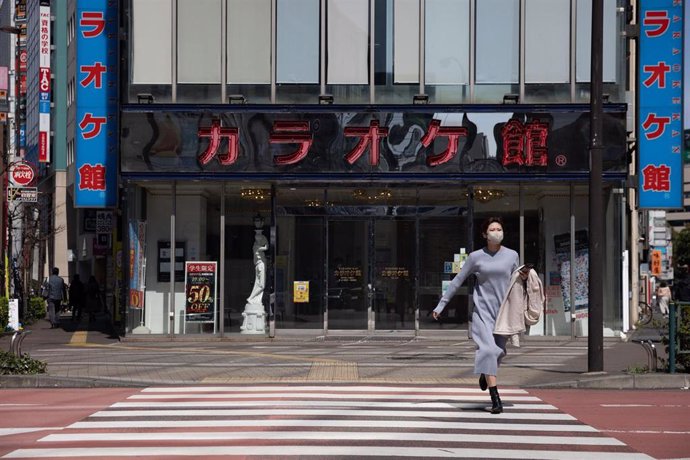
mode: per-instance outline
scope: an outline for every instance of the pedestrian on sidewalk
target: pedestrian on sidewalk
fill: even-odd
[[[471,275],[475,275],[476,281],[473,292],[472,337],[477,347],[475,355],[474,373],[479,375],[479,385],[482,391],[489,389],[492,403],[491,413],[498,414],[502,412],[503,408],[497,385],[497,373],[500,363],[506,352],[506,337],[493,334],[499,308],[506,294],[512,273],[516,270],[519,264],[519,257],[516,251],[501,245],[504,236],[503,222],[500,217],[490,217],[481,226],[482,237],[487,241],[486,246],[470,253],[460,272],[455,276],[446,292],[441,298],[433,313],[434,319],[438,319],[444,309],[466,279]]]
[[[669,311],[669,304],[672,299],[671,289],[665,281],[661,281],[657,290],[657,299],[660,310],[664,317],[668,317]]]
[[[51,324],[51,328],[55,328],[59,327],[59,315],[62,301],[67,299],[67,291],[65,282],[59,275],[59,268],[55,267],[52,270],[52,274],[47,281],[48,291],[47,300],[49,320]]]
[[[69,302],[71,307],[72,313],[72,321],[80,321],[82,313],[84,298],[84,285],[80,279],[79,274],[75,274],[69,286]]]
[[[96,313],[100,310],[102,306],[101,299],[100,287],[97,280],[96,280],[95,276],[91,275],[88,281],[86,286],[85,299],[85,309],[89,316],[89,322],[94,322]]]

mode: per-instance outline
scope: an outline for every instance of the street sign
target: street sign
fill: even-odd
[[[651,271],[652,275],[657,276],[661,275],[662,269],[662,255],[660,250],[652,250],[651,253]]]
[[[23,162],[16,162],[10,166],[10,179],[13,185],[20,187],[28,186],[34,180],[35,174],[33,167],[29,163],[21,161]]]
[[[37,187],[8,187],[8,201],[13,202],[37,202]]]

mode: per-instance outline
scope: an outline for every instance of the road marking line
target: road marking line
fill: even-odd
[[[232,455],[245,457],[290,456],[314,456],[321,457],[330,456],[353,457],[391,456],[421,458],[425,457],[446,458],[457,458],[546,459],[581,460],[586,454],[590,454],[601,460],[651,459],[647,455],[636,453],[614,452],[584,452],[553,450],[519,450],[463,448],[413,447],[346,446],[310,446],[306,445],[292,446],[288,445],[272,446],[255,445],[250,447],[244,446],[182,446],[160,447],[134,446],[102,448],[72,447],[66,448],[20,449],[8,454],[3,458],[60,457],[132,457],[155,456],[162,457],[189,456],[194,457]]]
[[[329,394],[336,392],[348,392],[358,394],[369,394],[380,393],[384,394],[393,392],[397,394],[412,393],[445,393],[462,394],[467,393],[486,394],[478,388],[432,388],[425,386],[391,386],[355,385],[351,386],[345,385],[307,385],[293,386],[277,385],[249,386],[227,385],[225,386],[197,386],[191,387],[181,386],[159,387],[149,387],[142,389],[140,393],[155,393],[230,392],[244,392],[248,393],[267,392],[276,392],[285,395],[287,391],[291,396],[293,392],[316,392],[320,391]],[[514,388],[501,388],[500,395],[511,394],[529,394],[526,390]]]
[[[488,393],[466,394],[398,394],[392,393],[370,394],[366,393],[358,394],[343,394],[284,392],[266,393],[248,392],[246,393],[201,393],[155,394],[137,394],[129,396],[127,400],[139,400],[143,399],[150,400],[173,399],[226,399],[230,400],[237,399],[255,398],[260,400],[283,399],[287,396],[294,398],[317,399],[354,400],[386,399],[401,400],[432,400],[447,399],[459,401],[467,401],[488,400]],[[505,393],[502,400],[528,402],[541,401],[538,397],[530,396],[516,396]]]
[[[250,428],[254,427],[268,428],[289,427],[293,428],[298,427],[369,428],[389,428],[393,425],[397,428],[452,430],[476,430],[485,431],[488,427],[492,430],[517,431],[560,431],[584,433],[596,433],[600,431],[590,426],[582,424],[562,424],[552,423],[548,424],[532,423],[493,423],[489,425],[485,422],[455,422],[433,421],[398,420],[393,421],[387,420],[336,420],[300,419],[216,420],[148,420],[77,422],[68,428],[75,429],[139,429],[162,428]]]
[[[331,407],[385,407],[439,409],[457,408],[459,401],[450,402],[446,401],[430,402],[415,402],[347,401],[280,400],[260,400],[256,401],[234,401],[192,402],[187,401],[181,402],[118,402],[109,407],[116,409],[151,408],[168,408],[172,407],[179,408],[216,408],[284,406]],[[536,404],[512,404],[504,398],[503,402],[505,406],[515,409],[546,410],[557,410],[554,406],[540,402]],[[478,398],[464,402],[479,402],[488,403],[488,398]]]
[[[214,410],[184,411],[185,416],[274,416],[280,415],[299,416],[342,416],[365,417],[418,417],[464,419],[490,418],[497,419],[495,415],[482,410],[490,404],[474,404],[466,408],[475,410],[464,412],[447,411],[441,414],[437,411],[370,410],[350,409],[260,409]],[[114,411],[98,411],[90,417],[99,418],[110,417],[114,418],[131,417],[168,416],[181,417],[183,413],[179,410],[170,410]],[[569,414],[557,413],[512,413],[509,408],[501,415],[500,419],[541,420],[577,420]]]
[[[620,441],[611,437],[588,436],[543,436],[480,434],[408,432],[355,432],[317,431],[241,431],[233,432],[217,432],[129,433],[110,432],[102,433],[83,433],[55,434],[49,435],[39,440],[44,442],[105,441],[170,441],[223,440],[288,440],[387,441],[414,441],[452,443],[458,442],[471,443],[546,444],[559,445],[563,444],[585,446],[626,446]]]

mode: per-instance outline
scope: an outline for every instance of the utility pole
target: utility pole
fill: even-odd
[[[604,222],[602,175],[603,133],[603,0],[592,0],[592,7],[590,109],[590,153],[589,198],[589,290],[588,301],[589,305],[588,326],[588,372],[603,372],[603,273],[604,260],[603,253],[604,233],[603,220]]]

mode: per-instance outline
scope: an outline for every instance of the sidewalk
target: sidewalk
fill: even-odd
[[[60,328],[51,330],[48,321],[40,321],[29,328],[32,332],[23,343],[22,352],[48,363],[48,374],[33,376],[0,376],[0,387],[76,387],[174,385],[204,384],[208,385],[300,382],[305,383],[382,383],[475,385],[476,379],[472,372],[474,345],[466,336],[466,331],[427,332],[415,338],[411,332],[381,332],[371,335],[318,336],[319,330],[309,335],[277,331],[275,339],[233,333],[222,340],[187,336],[172,341],[166,338],[144,337],[122,341],[112,334],[106,318],[101,317],[91,324],[84,318],[78,325],[64,315]],[[520,348],[510,348],[499,372],[499,381],[506,386],[630,389],[687,389],[690,385],[690,374],[647,373],[648,355],[640,344],[615,338],[604,339],[604,373],[587,374],[587,339],[564,337],[524,337]],[[9,350],[10,336],[0,339],[2,349]],[[655,344],[660,358],[666,358],[662,344]],[[658,331],[644,330],[637,334],[658,335]]]

